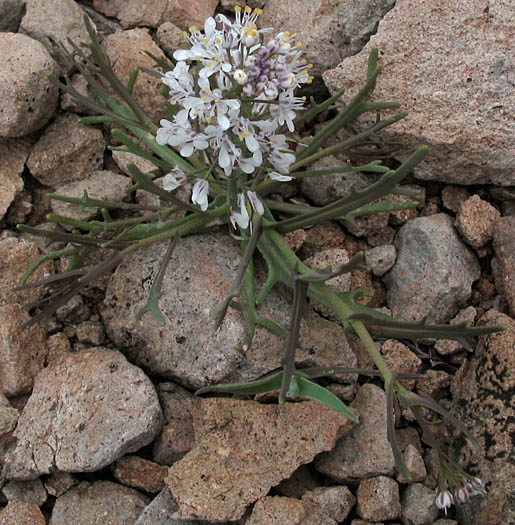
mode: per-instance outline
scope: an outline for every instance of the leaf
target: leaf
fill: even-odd
[[[198,395],[210,392],[221,392],[245,394],[250,395],[271,392],[280,388],[283,375],[283,371],[281,371],[259,380],[247,383],[243,383],[227,384],[206,386],[196,391],[194,395]]]

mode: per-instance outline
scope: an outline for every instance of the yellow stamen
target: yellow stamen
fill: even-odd
[[[291,36],[292,38],[296,38],[297,34],[295,33],[294,32]]]
[[[253,37],[256,36],[257,32],[254,30],[252,30],[249,34],[249,36]]]
[[[306,64],[307,62],[307,60],[303,58],[304,59],[302,59],[299,61],[303,64]]]
[[[211,117],[207,116],[206,115],[205,119],[208,125],[209,123],[210,125],[211,119]]]
[[[311,63],[307,65],[308,70],[309,69],[311,69],[315,66]]]
[[[245,34],[249,32],[251,29],[250,27],[246,26],[245,26],[243,30],[243,31]]]
[[[189,27],[190,34],[191,33],[192,33],[198,30],[197,26],[193,26]]]
[[[290,36],[290,32],[289,31],[285,31],[284,34],[286,37]]]
[[[215,99],[214,102],[216,104],[218,104],[220,101],[220,99]]]
[[[202,38],[202,43],[206,45],[210,42],[207,41],[209,40],[205,38],[203,40]]]
[[[249,14],[252,13],[252,8],[248,6],[245,6],[245,12]]]
[[[302,42],[298,42],[296,45],[297,48],[299,48],[303,46]]]
[[[215,41],[216,44],[221,44],[221,40],[220,38],[216,38]]]
[[[254,13],[258,16],[261,16],[263,14],[263,10],[259,8],[255,8],[257,9],[254,9]]]
[[[205,102],[207,100],[206,97],[202,96],[200,97],[203,102]]]
[[[305,96],[303,96],[301,97],[304,102],[307,98],[306,96]]]
[[[255,25],[254,25],[250,28],[253,30],[257,30],[257,26]]]
[[[313,82],[314,78],[313,76],[310,76],[307,81],[307,82],[305,83],[310,84]]]
[[[199,55],[198,55],[194,58],[198,61],[202,60],[201,59],[201,56]]]
[[[187,37],[188,39],[189,35],[187,31],[183,31],[183,35],[186,39]]]
[[[241,6],[235,6],[235,12],[236,12],[240,13],[242,10]]]

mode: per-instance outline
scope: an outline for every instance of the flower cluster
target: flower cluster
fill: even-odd
[[[205,211],[209,203],[210,182],[226,180],[237,192],[227,192],[231,207],[231,223],[245,229],[249,224],[249,213],[264,214],[263,204],[255,191],[257,182],[267,177],[280,181],[292,180],[289,170],[296,157],[289,147],[285,133],[286,129],[292,132],[297,111],[303,108],[304,98],[294,96],[294,89],[313,80],[309,73],[311,67],[301,55],[302,44],[296,41],[296,35],[283,31],[274,37],[264,38],[271,29],[257,29],[256,22],[262,10],[236,7],[234,22],[221,14],[206,20],[203,32],[193,26],[186,35],[191,45],[190,49],[178,50],[173,54],[177,62],[174,68],[162,75],[162,80],[169,90],[169,97],[174,113],[172,120],[162,119],[155,140],[161,145],[167,144],[178,150],[184,158],[199,154],[212,167],[203,174],[188,175],[177,167],[164,178],[165,190],[173,190],[188,180],[194,181],[191,201]]]
[[[438,493],[435,503],[438,509],[443,510],[447,515],[447,509],[451,507],[454,504],[466,502],[471,496],[478,495],[485,495],[486,493],[485,485],[482,479],[476,477],[467,479],[465,484],[456,489],[452,492],[449,490],[444,490]]]

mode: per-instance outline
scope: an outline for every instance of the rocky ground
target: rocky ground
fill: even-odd
[[[185,45],[181,31],[218,11],[229,12],[240,0],[91,0],[0,0],[0,467],[0,524],[186,524],[190,523],[303,524],[514,524],[513,391],[515,384],[515,224],[514,75],[515,11],[507,0],[380,0],[352,1],[252,0],[249,5],[265,8],[261,25],[297,32],[317,76],[317,94],[345,87],[350,97],[362,84],[370,46],[378,46],[384,70],[377,88],[378,98],[401,101],[410,113],[387,137],[411,147],[427,143],[431,153],[405,184],[421,190],[418,208],[359,220],[353,225],[334,222],[289,234],[288,243],[313,266],[340,264],[364,249],[371,272],[356,271],[333,284],[339,290],[362,288],[375,292],[368,304],[409,320],[506,325],[506,332],[481,338],[472,354],[453,341],[426,341],[417,348],[391,339],[376,342],[392,369],[407,372],[425,372],[425,379],[406,386],[439,400],[466,423],[480,442],[480,449],[471,452],[456,435],[450,441],[463,466],[487,481],[488,496],[474,497],[445,516],[434,506],[436,479],[435,462],[406,411],[396,431],[413,479],[410,484],[395,472],[393,456],[386,435],[386,399],[380,381],[346,376],[328,386],[361,417],[358,425],[312,402],[291,403],[280,409],[268,400],[193,397],[193,390],[211,383],[250,380],[279,367],[284,341],[259,328],[252,348],[245,355],[235,349],[244,331],[240,314],[231,310],[220,331],[212,332],[208,311],[229,291],[239,257],[238,247],[224,230],[181,240],[165,276],[161,303],[167,322],[162,328],[147,318],[135,321],[166,247],[156,246],[133,254],[109,278],[97,282],[63,307],[47,323],[20,330],[45,290],[12,291],[25,269],[50,247],[41,239],[15,233],[18,222],[45,227],[49,211],[88,220],[89,212],[46,198],[47,192],[117,200],[129,184],[127,154],[106,150],[114,142],[107,126],[88,127],[78,120],[88,111],[50,85],[46,75],[69,73],[78,91],[85,90],[84,79],[45,48],[48,39],[86,41],[83,13],[90,15],[119,76],[126,79],[134,65],[152,66],[143,49],[162,57]],[[358,339],[346,333],[315,303],[303,321],[298,366],[372,366]],[[308,179],[288,190],[290,195],[320,205],[372,181],[368,176],[340,174]],[[135,86],[135,96],[156,120],[162,112],[159,80],[142,73]],[[267,314],[281,325],[288,323],[288,300],[276,292],[266,305]],[[44,263],[36,272],[36,279],[67,267],[65,259]]]

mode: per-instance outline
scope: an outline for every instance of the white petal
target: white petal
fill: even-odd
[[[220,167],[225,168],[229,166],[231,162],[231,160],[226,148],[221,148],[219,156],[218,161]]]
[[[191,50],[176,50],[173,54],[174,59],[180,61],[189,59],[192,55]]]
[[[248,196],[252,206],[256,212],[260,215],[264,215],[264,208],[263,204],[256,193],[252,191],[248,191],[246,196]]]
[[[218,123],[222,129],[226,130],[227,129],[230,127],[230,122],[228,118],[223,114],[218,114],[218,118],[217,119]]]
[[[204,30],[205,34],[207,37],[214,31],[216,27],[216,23],[214,19],[215,18],[210,17],[206,19],[204,26]]]
[[[188,157],[192,155],[194,150],[193,144],[191,143],[185,143],[180,150],[180,152],[181,156],[186,157]]]

